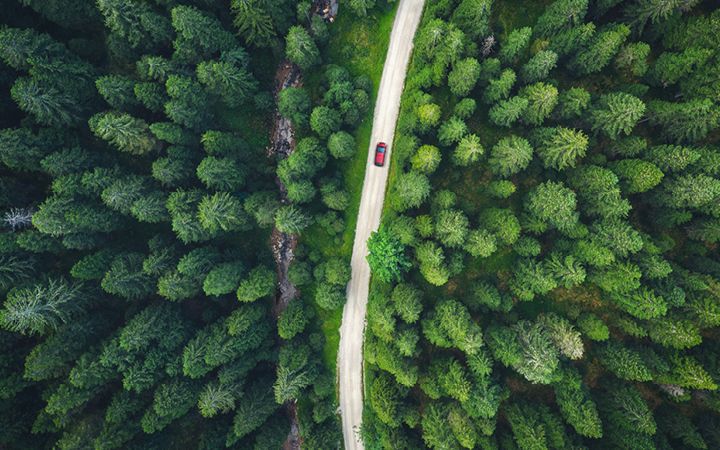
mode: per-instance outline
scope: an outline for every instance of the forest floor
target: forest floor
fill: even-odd
[[[380,2],[365,18],[359,18],[347,10],[341,10],[334,23],[329,25],[330,40],[333,44],[323,55],[323,61],[328,64],[336,64],[347,68],[353,77],[364,75],[369,76],[373,83],[374,88],[370,101],[371,106],[375,104],[392,27],[397,9],[397,3]],[[319,226],[315,225],[304,232],[301,241],[310,251],[314,250],[319,251],[323,258],[340,257],[348,261],[351,255],[363,181],[365,174],[365,166],[372,128],[373,111],[372,107],[365,116],[355,134],[356,146],[355,156],[349,160],[340,162],[342,168],[344,187],[350,194],[350,203],[345,215],[345,227],[340,239],[336,240],[331,237]],[[340,337],[339,332],[342,316],[342,310],[330,311],[316,308],[326,340],[324,350],[323,359],[328,368],[335,372]],[[304,84],[310,91],[320,96],[322,88],[322,74],[316,73],[306,77]]]

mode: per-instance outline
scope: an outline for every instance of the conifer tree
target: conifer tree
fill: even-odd
[[[607,134],[610,138],[615,139],[622,133],[626,135],[630,134],[637,123],[645,112],[645,104],[639,99],[629,94],[619,92],[606,95],[600,98],[598,105],[592,111],[592,122],[593,130],[600,130]]]
[[[572,62],[572,66],[581,75],[586,75],[599,72],[610,63],[626,40],[630,33],[630,29],[625,25],[616,25],[606,30],[598,33],[589,41],[588,46],[578,52]]]
[[[533,150],[528,141],[520,137],[513,136],[502,139],[492,147],[489,160],[490,167],[493,172],[503,176],[509,176],[524,170],[528,165],[532,159]]]

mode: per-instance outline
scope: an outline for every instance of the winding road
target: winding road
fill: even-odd
[[[422,14],[425,0],[401,0],[395,18],[374,112],[373,126],[359,211],[351,263],[351,279],[347,288],[347,301],[343,310],[338,357],[339,396],[345,450],[363,450],[364,446],[360,439],[359,431],[362,420],[363,398],[363,338],[370,280],[370,269],[366,260],[368,237],[379,227],[388,175],[388,169],[375,167],[373,163],[376,143],[382,141],[392,147],[403,88],[414,39]],[[389,164],[391,147],[385,159]]]

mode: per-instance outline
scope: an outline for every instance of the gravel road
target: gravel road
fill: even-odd
[[[358,434],[362,419],[363,399],[363,337],[370,279],[370,270],[366,260],[368,239],[371,233],[379,227],[388,175],[388,167],[378,168],[373,165],[376,142],[382,141],[392,146],[394,135],[407,68],[412,49],[414,36],[420,21],[425,0],[401,0],[396,14],[374,112],[372,135],[357,222],[351,265],[352,276],[347,288],[347,302],[344,308],[340,336],[340,346],[338,356],[339,395],[345,450],[364,450]],[[386,163],[390,162],[390,147],[386,156]]]

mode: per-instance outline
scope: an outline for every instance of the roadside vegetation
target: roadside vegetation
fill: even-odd
[[[343,224],[338,233],[318,222],[311,226],[303,233],[300,243],[306,247],[308,252],[324,260],[338,260],[348,264],[351,257],[360,199],[372,129],[373,107],[380,81],[397,3],[382,1],[367,11],[367,15],[340,14],[335,22],[328,27],[330,44],[325,47],[323,61],[329,65],[341,65],[346,68],[351,76],[371,81],[368,102],[370,106],[362,113],[356,130],[333,136],[327,141],[331,152],[342,144],[345,158],[330,165],[337,171],[339,181],[347,194],[347,201],[344,209],[339,212]],[[318,316],[326,339],[324,353],[325,364],[334,372],[339,344],[339,330],[342,318],[342,307],[329,310],[317,307]],[[322,68],[309,74],[304,86],[314,98],[322,98],[326,90],[322,82]],[[313,287],[308,287],[307,291],[312,291]]]
[[[643,448],[718,448],[720,413],[718,350],[720,260],[717,253],[720,195],[719,105],[720,11],[713,2],[615,1],[559,0],[548,2],[448,0],[428,3],[416,40],[398,124],[382,228],[369,239],[372,281],[365,346],[366,377],[363,431],[366,448]]]

